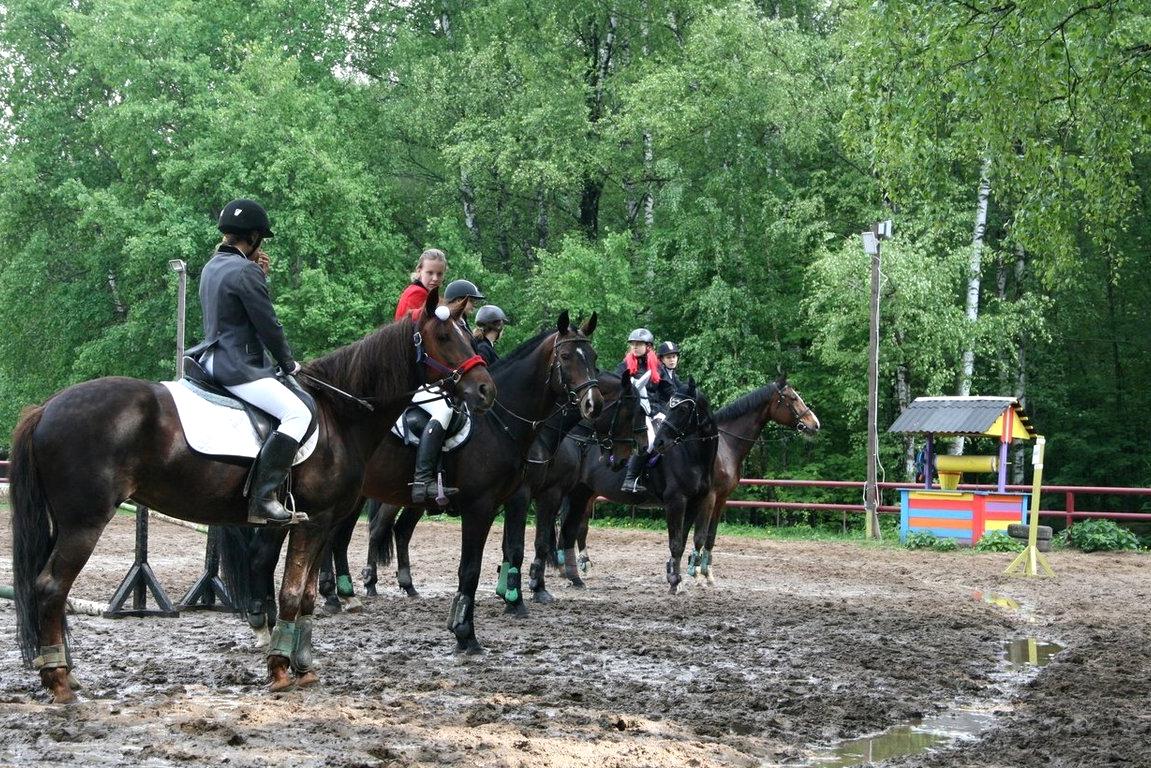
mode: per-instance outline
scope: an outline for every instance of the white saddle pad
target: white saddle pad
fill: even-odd
[[[203,454],[220,456],[256,458],[262,444],[245,411],[240,408],[211,402],[195,392],[182,380],[161,382],[170,392],[175,402],[186,440],[192,449]],[[312,454],[318,442],[318,428],[301,446],[293,461],[293,465],[301,463]]]

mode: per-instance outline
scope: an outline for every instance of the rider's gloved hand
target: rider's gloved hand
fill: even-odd
[[[281,369],[284,374],[290,376],[295,376],[301,371],[301,365],[296,361],[291,361],[290,366],[281,366]]]

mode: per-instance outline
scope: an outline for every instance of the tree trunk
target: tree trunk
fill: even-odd
[[[970,334],[962,360],[962,368],[957,395],[966,397],[970,394],[974,365],[974,339],[979,311],[979,300],[981,280],[982,254],[990,193],[990,162],[985,159],[982,166],[971,254],[969,265],[965,312]],[[964,438],[960,437],[952,445],[951,454],[962,455],[964,446]]]
[[[1017,362],[1014,394],[1022,409],[1026,411],[1026,371],[1025,340],[1021,333],[1017,338]],[[1012,483],[1019,485],[1024,484],[1027,458],[1027,445],[1020,441],[1016,447],[1012,469]],[[1022,294],[1022,286],[1025,273],[1025,250],[1020,246],[1016,246],[1015,274],[1016,294],[1017,300]]]
[[[911,402],[910,389],[906,360],[901,356],[896,368],[896,391],[899,410],[901,414],[907,409]],[[916,448],[913,434],[909,434],[904,436],[904,477],[909,482],[913,482],[915,478],[915,458]],[[902,330],[896,330],[895,335],[896,349],[902,350],[904,335]]]
[[[478,244],[480,237],[480,227],[477,216],[474,191],[466,170],[461,167],[460,172],[460,185],[459,189],[465,225],[474,242]]]
[[[117,283],[115,273],[110,269],[107,274],[107,280],[111,293],[113,303],[114,311],[119,322],[124,322],[126,319],[126,309],[122,302]]]

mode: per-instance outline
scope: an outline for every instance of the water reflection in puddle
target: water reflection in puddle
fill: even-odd
[[[938,715],[891,727],[879,734],[847,741],[818,750],[807,762],[798,764],[797,768],[850,768],[901,756],[919,754],[938,746],[947,746],[959,740],[977,738],[995,723],[996,717],[992,710],[1002,706],[1002,702],[987,702],[984,709],[972,708],[956,708]],[[1005,659],[1016,671],[1045,666],[1055,654],[1062,650],[1062,646],[1029,638],[1018,638],[1004,643]]]

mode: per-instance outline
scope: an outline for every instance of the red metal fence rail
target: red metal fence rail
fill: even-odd
[[[1151,497],[1151,488],[1123,487],[1047,485],[1042,490],[1042,497],[1063,496],[1064,509],[1040,509],[1040,517],[1062,517],[1069,527],[1075,519],[1103,518],[1119,521],[1151,521],[1151,512],[1094,511],[1079,509],[1076,497],[1085,495],[1100,496],[1134,496]],[[729,500],[726,507],[788,510],[813,510],[864,513],[862,498],[859,504],[818,502],[751,500]],[[859,481],[786,480],[745,478],[739,482],[744,486],[784,488],[857,489],[861,497],[864,483]],[[884,514],[900,514],[899,505],[882,504],[884,491],[923,488],[920,484],[883,482],[879,484],[880,500],[879,513]],[[984,484],[961,484],[960,490],[995,490],[997,486]],[[8,461],[0,461],[0,481],[7,481],[9,465]],[[1029,493],[1032,487],[1021,485],[1008,485],[1008,491]],[[607,501],[601,497],[596,501]]]

